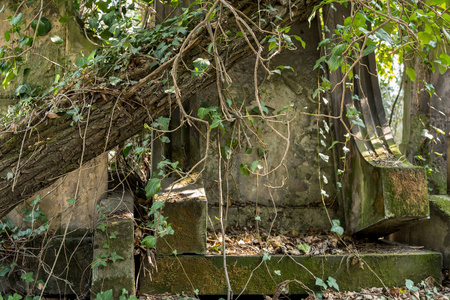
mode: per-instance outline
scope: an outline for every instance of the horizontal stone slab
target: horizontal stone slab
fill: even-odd
[[[417,283],[430,276],[434,277],[437,281],[441,282],[442,255],[437,252],[412,250],[406,253],[396,254],[364,254],[360,256],[362,264],[356,258],[346,255],[312,256],[314,257],[300,256],[291,257],[278,255],[271,256],[270,260],[265,260],[260,256],[227,256],[227,264],[231,285],[235,294],[273,294],[278,283],[287,280],[297,280],[313,290],[321,290],[315,284],[317,276],[326,282],[329,276],[334,278],[342,291],[355,291],[371,287],[382,287],[383,283],[389,287],[399,287],[405,285],[405,279],[409,279]],[[154,271],[151,278],[142,272],[140,276],[140,293],[156,294],[165,293],[189,293],[198,288],[200,295],[219,295],[227,293],[227,284],[223,272],[223,256],[187,256],[169,257],[157,257],[158,269]],[[294,294],[305,293],[304,289],[299,284],[291,283],[289,287],[289,293]]]

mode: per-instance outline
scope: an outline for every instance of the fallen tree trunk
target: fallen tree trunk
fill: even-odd
[[[169,72],[172,67],[173,60],[148,72],[143,68],[128,69],[129,77],[137,76],[142,79],[132,87],[102,87],[97,83],[88,88],[64,92],[66,103],[83,103],[80,113],[84,118],[74,123],[72,117],[64,112],[57,118],[51,118],[47,111],[43,110],[30,114],[16,133],[7,131],[0,134],[0,217],[2,217],[22,201],[35,194],[40,190],[49,186],[59,177],[70,171],[77,169],[80,165],[125,141],[142,130],[144,123],[167,113],[175,103],[175,97],[164,92],[165,87],[163,83],[157,80],[164,72]],[[274,13],[262,27],[271,28],[274,23],[281,27],[298,20],[307,20],[315,1],[291,1],[288,8],[286,4],[278,6],[278,19]],[[184,68],[178,70],[177,81],[181,94],[182,100],[189,98],[203,88],[215,81],[215,71],[211,71],[200,77],[192,78],[191,71]],[[224,47],[217,49],[226,67],[230,67],[240,60],[252,54],[251,48],[244,38],[234,38]],[[196,57],[202,57],[211,42],[205,27],[190,43],[183,55],[184,61],[191,61]],[[231,3],[244,14],[248,15],[257,11],[258,7],[257,1],[246,2],[242,1],[231,1]],[[223,27],[224,31],[237,27],[233,20],[233,16],[228,10]],[[89,75],[85,75],[84,80],[95,82]],[[264,35],[260,32],[255,32],[258,39]]]

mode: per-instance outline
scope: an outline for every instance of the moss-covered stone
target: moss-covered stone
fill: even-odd
[[[433,196],[429,196],[430,201],[434,202],[444,214],[450,217],[450,198],[449,196],[445,196],[435,195]]]
[[[425,216],[429,215],[429,211],[426,178],[425,169],[419,168],[382,168],[383,182],[383,189],[385,201],[385,214],[387,217],[406,216]]]
[[[77,294],[83,297],[89,294],[91,274],[86,271],[92,261],[92,246],[93,240],[92,233],[85,230],[75,230],[67,233],[64,239],[64,232],[57,233],[52,237],[39,238],[29,243],[26,248],[41,259],[26,259],[20,262],[25,264],[19,268],[23,268],[27,271],[38,275],[34,278],[47,282],[50,269],[54,266],[53,272],[45,288],[45,294],[59,294],[72,295]],[[20,279],[20,273],[16,273],[8,277],[12,288],[25,291],[24,281]],[[62,243],[64,243],[60,252],[59,251]],[[0,290],[3,288],[0,284]],[[41,248],[45,245],[45,249]],[[55,255],[59,252],[59,256]]]
[[[158,240],[157,247],[157,254],[171,255],[175,249],[178,254],[206,254],[206,233],[207,211],[207,202],[205,198],[201,199],[197,198],[187,198],[184,199],[166,202],[162,211],[162,215],[167,218],[167,222],[170,223],[174,231],[174,235],[166,235]]]
[[[297,280],[313,290],[320,290],[315,284],[316,276],[326,281],[330,276],[336,279],[341,291],[352,290],[360,290],[364,288],[382,286],[403,286],[406,278],[418,283],[427,277],[432,276],[440,282],[441,274],[442,257],[440,253],[434,252],[394,254],[372,254],[360,255],[364,263],[362,267],[349,256],[316,256],[312,257],[300,256],[290,258],[286,256],[274,256],[262,263],[262,258],[255,256],[227,256],[227,266],[232,289],[236,295],[243,290],[243,294],[273,294],[277,284],[285,280]],[[223,269],[223,258],[219,256],[180,256],[176,257],[163,257],[157,258],[158,270],[153,273],[151,279],[143,271],[140,275],[140,292],[150,294],[167,292],[172,293],[189,292],[198,289],[202,295],[226,294],[227,286]],[[289,293],[305,293],[303,287],[297,284],[290,284]],[[278,271],[282,275],[277,275]]]
[[[370,162],[354,147],[352,151],[357,153],[351,157],[350,172],[344,192],[344,202],[346,214],[346,226],[348,231],[362,235],[375,235],[382,236],[396,231],[400,228],[417,220],[429,218],[429,206],[427,194],[426,172],[424,168],[418,167],[405,163],[398,165],[383,165]]]
[[[92,272],[91,298],[95,299],[97,293],[111,289],[113,290],[113,298],[117,300],[122,293],[123,287],[131,294],[135,294],[135,289],[134,248],[134,225],[132,220],[120,220],[122,221],[107,222],[106,228],[104,232],[99,229],[95,230],[93,264],[103,260],[107,266],[99,266],[93,267]]]

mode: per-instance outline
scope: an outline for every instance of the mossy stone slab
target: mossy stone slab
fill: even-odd
[[[174,231],[174,235],[166,235],[158,239],[156,247],[158,255],[172,255],[175,249],[177,254],[206,254],[206,234],[207,212],[207,202],[205,198],[186,198],[166,202],[162,211],[162,215],[167,218],[167,222],[170,224]]]
[[[443,255],[443,267],[446,269],[450,268],[450,196],[446,195],[435,195],[429,196],[430,204],[430,219],[424,221],[417,224],[401,230],[390,237],[391,240],[406,244],[426,247],[426,248],[441,252]]]
[[[135,279],[134,252],[134,224],[132,220],[122,220],[118,221],[106,222],[106,228],[104,232],[98,229],[94,233],[94,253],[93,264],[101,260],[105,262],[106,266],[100,266],[92,268],[91,298],[95,299],[97,294],[101,291],[113,290],[113,299],[118,299],[122,292],[123,287],[131,294],[135,294]]]
[[[430,212],[427,192],[426,169],[403,163],[398,166],[385,166],[366,161],[362,154],[358,153],[352,157],[349,180],[344,192],[344,202],[346,218],[346,228],[349,232],[364,236],[385,236],[417,221],[429,218]]]
[[[398,254],[364,254],[360,256],[364,263],[362,267],[349,256],[338,255],[320,256],[300,256],[292,257],[276,255],[263,262],[262,257],[258,256],[227,256],[227,264],[231,285],[235,294],[273,294],[277,284],[285,280],[298,280],[312,290],[320,290],[315,284],[316,276],[326,281],[330,276],[336,279],[341,291],[355,291],[371,287],[383,287],[382,281],[387,287],[404,286],[406,278],[418,282],[430,276],[434,277],[439,282],[441,278],[442,255],[438,252],[420,251]],[[224,276],[222,256],[167,256],[157,258],[158,270],[153,271],[152,278],[142,272],[140,276],[140,292],[150,294],[191,292],[197,288],[202,295],[222,295],[227,293],[227,284]],[[289,290],[290,294],[305,293],[305,289],[298,284],[290,283]]]
[[[44,255],[43,260],[47,266],[46,272],[42,267],[39,270],[38,280],[47,281],[49,268],[51,269],[56,260],[55,267],[53,271],[54,276],[51,277],[45,289],[45,294],[65,294],[67,295],[80,294],[85,296],[89,294],[90,282],[91,273],[85,271],[89,266],[92,261],[92,250],[93,240],[92,233],[85,230],[80,230],[69,232],[64,240],[64,244],[58,257],[56,256],[63,241],[62,235],[55,238],[49,243]],[[38,266],[38,260],[34,260],[30,262],[31,271],[35,273]],[[39,250],[42,245],[42,240],[39,239],[35,241],[34,246]]]

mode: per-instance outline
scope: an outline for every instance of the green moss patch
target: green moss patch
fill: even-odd
[[[396,254],[366,254],[360,256],[361,260],[350,256],[337,255],[308,257],[304,256],[289,257],[285,256],[273,256],[268,260],[262,261],[262,257],[256,256],[227,256],[227,266],[230,280],[234,293],[253,294],[273,294],[276,289],[276,285],[282,281],[296,279],[315,291],[321,289],[315,285],[317,276],[325,281],[330,277],[336,279],[341,291],[358,290],[371,287],[394,286],[403,286],[406,278],[418,282],[430,276],[441,281],[442,254],[435,252],[416,252]],[[223,269],[223,256],[186,256],[170,257],[166,256],[157,258],[158,269],[154,271],[151,277],[142,270],[140,277],[140,292],[150,294],[191,292],[198,288],[200,294],[207,295],[227,294],[227,286]],[[301,285],[291,284],[288,291],[292,294],[305,292]]]
[[[450,216],[450,197],[448,196],[441,195],[438,195],[434,196],[429,196],[430,201],[433,201],[438,207],[445,215]]]

